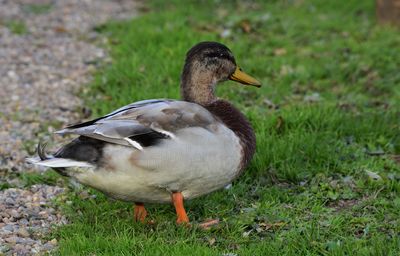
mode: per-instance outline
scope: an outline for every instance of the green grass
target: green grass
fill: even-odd
[[[129,22],[107,24],[96,29],[109,36],[109,46],[113,59],[112,64],[99,70],[86,96],[88,104],[97,116],[136,100],[155,98],[179,98],[179,78],[186,51],[198,41],[215,40],[227,44],[235,54],[237,61],[246,72],[261,80],[264,86],[260,89],[245,87],[232,82],[226,82],[218,88],[218,95],[233,102],[249,117],[257,133],[257,152],[250,166],[229,190],[222,190],[186,203],[189,216],[194,222],[217,217],[221,219],[221,225],[209,231],[179,227],[174,224],[174,211],[171,205],[150,205],[148,211],[157,224],[145,226],[133,223],[130,204],[108,200],[103,194],[90,190],[94,196],[84,200],[74,191],[67,195],[70,204],[60,203],[72,224],[57,229],[52,235],[58,238],[60,246],[58,254],[65,255],[221,255],[230,253],[234,255],[396,255],[400,249],[400,167],[391,157],[400,154],[400,71],[400,32],[393,28],[376,26],[373,1],[308,1],[209,1],[189,4],[178,1],[151,1],[148,5],[150,11]]]
[[[17,20],[7,20],[5,21],[0,21],[0,25],[3,25],[9,29],[12,33],[20,35],[26,34],[28,31],[28,30],[25,23],[23,21]]]

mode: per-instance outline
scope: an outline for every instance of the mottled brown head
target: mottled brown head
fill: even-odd
[[[203,105],[211,104],[216,98],[214,93],[216,84],[230,79],[248,85],[261,86],[260,82],[244,73],[236,64],[235,58],[230,50],[225,45],[215,42],[201,42],[193,47],[188,51],[181,79],[181,93],[184,100],[197,103]]]

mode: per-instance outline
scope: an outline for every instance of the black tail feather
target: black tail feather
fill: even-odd
[[[41,143],[40,141],[37,147],[37,152],[39,156],[42,161],[45,160],[52,158],[50,157],[45,153],[45,149],[47,145],[47,143],[41,144]]]

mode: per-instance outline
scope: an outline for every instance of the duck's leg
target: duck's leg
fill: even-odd
[[[144,223],[145,219],[147,215],[147,212],[145,208],[143,203],[135,203],[134,208],[134,219],[136,222],[140,222]]]
[[[176,210],[177,218],[176,222],[178,223],[176,224],[185,224],[189,223],[189,221],[188,217],[184,208],[183,199],[184,199],[182,193],[180,192],[173,192],[171,198],[172,196],[172,201]]]

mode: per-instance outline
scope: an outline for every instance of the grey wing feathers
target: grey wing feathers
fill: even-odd
[[[207,129],[207,127],[216,121],[212,114],[201,106],[196,104],[183,101],[165,100],[149,100],[133,103],[116,110],[105,116],[83,123],[70,126],[55,133],[62,134],[74,134],[81,135],[113,143],[127,146],[131,145],[136,146],[132,142],[137,138],[141,140],[146,139],[146,134],[150,135],[148,139],[156,139],[171,137],[180,129],[199,126]],[[155,136],[155,133],[159,133],[163,136]],[[152,145],[153,143],[146,142],[145,144]]]

